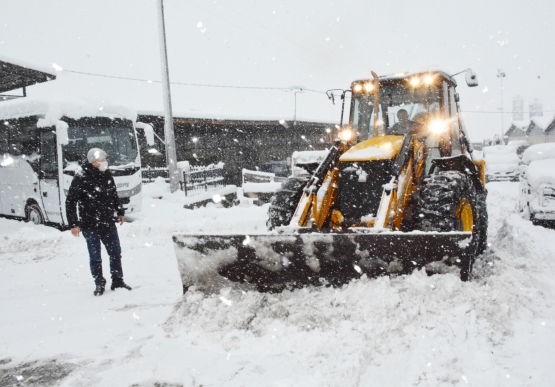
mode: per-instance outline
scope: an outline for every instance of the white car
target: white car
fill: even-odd
[[[519,208],[522,215],[537,224],[543,221],[550,221],[555,220],[555,143],[534,144],[524,151],[520,168],[520,185]]]
[[[486,181],[519,181],[519,164],[520,160],[517,154],[517,148],[512,145],[496,145],[496,146],[483,147],[483,156],[486,163]]]

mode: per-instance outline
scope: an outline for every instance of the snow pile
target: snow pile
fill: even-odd
[[[299,164],[316,163],[320,163],[326,158],[329,153],[329,150],[323,150],[319,151],[297,151],[293,152],[292,157],[292,161],[293,165]]]
[[[429,277],[422,271],[409,276],[390,279],[386,277],[371,280],[364,278],[341,288],[312,288],[278,294],[265,294],[227,290],[212,296],[196,291],[189,291],[166,324],[165,331],[174,337],[194,337],[199,345],[220,343],[224,350],[240,357],[249,356],[277,357],[284,353],[303,362],[308,371],[319,370],[313,377],[315,384],[334,385],[342,380],[342,385],[385,385],[407,385],[420,382],[424,385],[455,384],[462,382],[465,375],[472,375],[471,380],[476,385],[494,385],[496,378],[490,369],[496,361],[489,350],[501,345],[514,335],[513,319],[529,318],[535,313],[540,292],[529,288],[531,284],[526,275],[514,276],[514,272],[508,272],[473,283],[462,283],[456,275],[438,275]],[[304,382],[285,379],[282,383],[301,386]],[[521,293],[514,290],[524,286],[527,290]]]
[[[178,204],[177,208],[192,204],[207,200],[213,199],[215,195],[225,196],[226,195],[235,194],[237,190],[237,187],[233,185],[229,185],[215,189],[211,189],[207,191],[202,191],[195,195],[185,196],[184,191],[178,190],[172,194],[170,188],[170,186],[163,177],[157,177],[154,182],[144,185],[143,186],[143,196],[156,199],[160,199],[164,198],[169,203]]]
[[[551,159],[555,159],[555,143],[544,143],[542,144],[537,144],[531,146],[523,152],[522,159],[523,164],[529,164],[533,161],[536,160]]]
[[[496,146],[483,147],[483,153],[486,164],[486,171],[488,175],[497,174],[516,174],[520,160],[516,152],[516,148],[508,145],[496,145]]]
[[[528,183],[535,189],[539,189],[541,184],[550,184],[555,187],[555,158],[551,159],[538,160],[531,162],[529,166],[526,169],[526,175]]]
[[[242,188],[244,193],[271,193],[275,192],[281,188],[283,182],[268,182],[264,183],[243,183]]]
[[[226,289],[217,294],[204,294],[192,288],[183,298],[171,234],[175,232],[194,234],[244,233],[251,235],[265,231],[267,206],[184,209],[182,192],[157,199],[148,196],[149,185],[144,186],[143,211],[118,229],[123,249],[123,268],[126,281],[134,288],[131,292],[119,290],[94,299],[85,241],[67,232],[0,218],[0,282],[3,296],[0,312],[0,356],[0,379],[13,381],[25,364],[36,362],[36,367],[56,363],[69,365],[58,385],[147,386],[159,385],[212,386],[464,386],[550,386],[555,377],[552,361],[555,344],[554,277],[555,273],[555,231],[534,226],[514,213],[518,183],[489,183],[488,199],[490,251],[476,263],[474,280],[464,284],[453,274],[428,276],[423,272],[391,278],[361,279],[340,288],[312,287],[274,295]],[[108,261],[104,254],[104,270],[108,277]]]

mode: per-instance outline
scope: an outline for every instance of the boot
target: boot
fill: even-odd
[[[94,296],[99,296],[103,295],[105,289],[104,285],[102,285],[98,284],[97,286],[96,284],[96,288],[94,292]]]
[[[132,290],[132,288],[126,284],[125,283],[123,279],[114,279],[112,280],[111,289],[112,291],[118,288],[124,288],[128,290]]]

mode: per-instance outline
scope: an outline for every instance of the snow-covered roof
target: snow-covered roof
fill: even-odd
[[[33,64],[14,58],[3,55],[0,55],[0,61],[12,64],[29,69],[37,71],[51,75],[56,77],[57,73],[53,67],[49,67]]]
[[[514,126],[519,129],[524,130],[529,126],[530,122],[530,120],[526,120],[518,121],[514,120],[516,121],[512,121],[512,126]]]
[[[57,74],[55,70],[51,68],[47,68],[31,64],[5,56],[0,56],[0,92],[5,92],[14,90],[56,79]]]
[[[548,116],[534,117],[531,119],[533,123],[545,131],[548,127],[554,120],[554,117],[551,115]]]
[[[555,159],[555,143],[544,143],[540,144],[536,144],[531,146],[523,152],[522,159],[522,163],[528,164],[533,161],[537,160],[548,159]]]
[[[72,119],[79,119],[85,117],[97,117],[126,118],[135,121],[137,114],[135,110],[129,107],[118,105],[114,105],[98,102],[84,101],[77,98],[51,99],[19,98],[16,99],[0,102],[0,119],[4,120],[24,117],[29,116],[43,116],[48,122],[54,122],[65,116]]]

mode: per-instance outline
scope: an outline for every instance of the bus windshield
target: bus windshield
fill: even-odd
[[[95,147],[104,150],[107,154],[107,159],[110,165],[116,167],[134,164],[137,157],[137,147],[133,128],[123,126],[103,127],[85,126],[75,127],[69,126],[68,131],[69,143],[63,147],[63,152],[64,168],[72,164],[82,163],[86,162],[86,157],[88,150]]]
[[[437,85],[429,85],[418,87],[411,87],[401,83],[392,83],[380,87],[379,104],[379,118],[378,125],[379,135],[403,135],[425,123],[434,116],[439,115],[440,94]],[[351,126],[360,133],[360,139],[362,140],[374,137],[374,95],[369,93],[354,93],[351,111]]]

